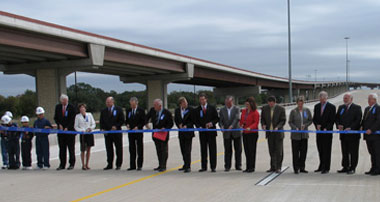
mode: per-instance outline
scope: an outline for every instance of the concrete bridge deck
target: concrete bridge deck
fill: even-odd
[[[254,185],[269,174],[265,172],[269,166],[269,154],[264,134],[260,133],[257,150],[256,172],[248,174],[233,170],[228,173],[224,172],[222,135],[218,135],[218,164],[216,173],[207,172],[203,173],[197,172],[200,167],[200,153],[198,137],[193,139],[192,163],[192,173],[183,173],[176,170],[182,165],[182,159],[176,134],[170,139],[169,148],[168,171],[163,173],[155,173],[152,169],[157,166],[157,158],[150,134],[145,135],[144,167],[142,171],[126,171],[129,164],[128,140],[124,137],[124,163],[121,171],[112,170],[108,171],[101,170],[106,164],[103,138],[98,138],[92,154],[90,165],[92,169],[88,171],[82,171],[78,155],[76,167],[73,171],[56,171],[55,169],[58,165],[56,144],[51,146],[51,162],[52,168],[48,170],[15,171],[11,170],[0,170],[0,185],[1,201],[36,201],[40,202],[49,201],[89,201],[93,202],[102,201],[182,201],[261,201],[265,202],[298,201],[340,201],[344,202],[369,201],[377,201],[380,196],[380,178],[363,175],[370,167],[370,158],[363,140],[360,144],[360,152],[359,163],[356,175],[339,174],[335,171],[341,168],[341,155],[338,135],[334,135],[332,157],[332,165],[330,174],[324,175],[312,173],[319,163],[314,134],[310,136],[306,168],[311,173],[307,174],[294,175],[291,166],[291,149],[289,133],[284,141],[284,166],[291,167],[266,186],[260,186]],[[367,105],[366,101],[368,93],[380,91],[362,90],[353,92],[355,103],[359,103],[363,108]],[[330,100],[330,102],[337,105],[342,103],[342,95]],[[306,105],[311,109],[314,103],[310,103]],[[243,169],[245,166],[245,158],[243,153]],[[287,107],[288,114],[293,107]],[[76,148],[79,153],[79,143]]]

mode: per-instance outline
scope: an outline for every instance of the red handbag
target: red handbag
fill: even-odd
[[[166,140],[168,133],[167,131],[163,131],[161,132],[154,132],[153,134],[153,138],[163,141],[167,141]]]

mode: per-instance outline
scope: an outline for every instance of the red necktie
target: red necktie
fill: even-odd
[[[206,114],[206,107],[205,106],[201,107],[203,108],[203,113]]]
[[[65,115],[66,109],[65,108],[67,107],[63,106],[62,113],[63,118]]]

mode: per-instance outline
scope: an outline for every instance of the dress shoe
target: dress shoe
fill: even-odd
[[[278,174],[282,172],[280,171],[282,170],[278,169],[274,172]]]
[[[166,168],[161,168],[157,171],[162,172],[166,171]]]
[[[111,170],[112,168],[112,166],[108,166],[104,168],[102,169],[104,170]]]
[[[120,170],[122,168],[120,167],[116,167],[115,170]]]
[[[325,170],[321,171],[321,174],[328,174],[330,172],[328,170]]]
[[[203,168],[199,170],[199,172],[203,172],[207,171],[207,169],[203,169]]]
[[[242,172],[246,173],[250,173],[254,172],[254,169],[247,169]]]
[[[158,171],[162,168],[158,167],[153,169],[155,170],[153,171]]]
[[[374,171],[372,169],[370,170],[366,172],[365,171],[365,175],[372,175],[370,174]]]
[[[343,169],[336,171],[339,173],[347,173],[349,170],[347,168],[343,168]]]
[[[321,172],[323,170],[320,169],[316,169],[318,170],[314,170],[314,172]]]
[[[179,168],[178,171],[184,171],[186,169],[183,167],[181,168]]]
[[[128,168],[127,171],[137,170],[136,169],[136,168]]]
[[[74,166],[70,166],[66,169],[69,170],[73,170],[74,168]]]
[[[299,171],[298,170],[294,170],[294,174],[299,174]]]
[[[243,170],[240,168],[242,167],[236,167],[235,169],[239,171]]]
[[[211,169],[211,172],[215,173],[217,171],[215,169]]]
[[[143,169],[140,167],[136,169],[138,170],[136,171],[141,171]]]
[[[350,175],[355,174],[355,170],[351,170],[347,171],[347,174]]]
[[[57,171],[62,170],[66,169],[65,168],[60,166],[61,167],[59,167],[56,169]]]
[[[308,173],[308,171],[304,169],[300,170],[300,173]]]
[[[375,176],[380,175],[380,172],[379,171],[375,171],[370,174],[371,176]]]
[[[229,168],[224,168],[226,169],[223,171],[228,172],[231,170]]]
[[[190,168],[186,168],[184,171],[184,173],[188,173],[192,171],[191,170]]]
[[[274,172],[276,170],[272,169],[270,169],[266,171],[267,173]]]

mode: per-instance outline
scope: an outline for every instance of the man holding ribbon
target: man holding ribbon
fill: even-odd
[[[360,126],[362,117],[362,111],[361,106],[357,105],[353,103],[353,97],[350,93],[346,93],[343,98],[344,104],[340,105],[337,112],[336,117],[336,126],[339,131],[345,131],[360,130]],[[358,158],[360,137],[360,133],[341,133],[340,136],[341,147],[342,157],[342,169],[336,172],[340,173],[354,174],[358,163]]]
[[[68,131],[74,131],[74,125],[76,113],[76,110],[73,105],[69,104],[69,99],[67,95],[63,94],[60,97],[60,104],[56,105],[54,119],[56,123],[59,130]],[[67,152],[68,149],[69,153],[69,165],[68,170],[73,170],[75,163],[75,134],[64,134],[60,133],[62,134],[57,134],[58,139],[59,153],[60,164],[57,170],[61,170],[65,169],[66,164]]]

